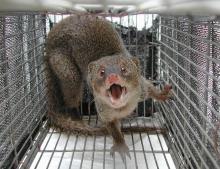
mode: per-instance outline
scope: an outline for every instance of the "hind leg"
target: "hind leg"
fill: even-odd
[[[74,62],[70,60],[68,56],[64,55],[62,52],[58,51],[54,51],[54,54],[51,54],[49,61],[50,67],[57,77],[59,81],[59,85],[61,90],[61,93],[64,104],[63,106],[66,108],[78,108],[80,104],[81,98],[82,100],[83,84],[83,80],[81,75],[77,67]]]

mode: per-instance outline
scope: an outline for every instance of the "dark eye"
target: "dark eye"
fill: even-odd
[[[121,67],[121,72],[124,73],[126,72],[126,68],[125,67]]]
[[[103,77],[104,77],[105,73],[105,70],[102,68],[100,71],[100,76]]]

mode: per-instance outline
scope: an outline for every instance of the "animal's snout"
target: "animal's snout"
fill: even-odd
[[[117,84],[119,81],[119,75],[115,74],[116,73],[111,73],[111,74],[107,76],[106,80],[106,84],[111,85],[113,84]]]

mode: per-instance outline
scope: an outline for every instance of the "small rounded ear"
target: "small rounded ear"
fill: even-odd
[[[96,64],[94,63],[96,62],[90,62],[88,65],[88,73],[92,72],[92,71],[94,68]]]
[[[92,89],[91,84],[92,79],[93,75],[93,73],[92,73],[95,68],[95,64],[96,66],[95,62],[90,62],[88,65],[88,66],[87,70],[88,68],[87,72],[88,70],[87,77],[87,82],[90,89]]]
[[[134,64],[135,62],[135,64],[137,67],[138,69],[140,65],[140,62],[138,58],[136,57],[132,57],[131,59]]]

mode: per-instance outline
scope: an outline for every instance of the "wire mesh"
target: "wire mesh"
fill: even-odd
[[[38,140],[40,136],[34,140],[35,144],[34,150],[27,153],[28,160],[24,160],[20,167],[35,168],[113,168],[175,168],[174,164],[171,157],[164,139],[163,135],[159,134],[141,133],[132,133],[125,136],[126,142],[129,142],[130,151],[132,158],[126,160],[124,165],[118,154],[112,158],[110,155],[111,139],[109,136],[99,137],[96,136],[92,137],[77,135],[66,135],[53,130],[47,132],[47,128],[43,127],[39,135],[47,135],[41,145]],[[121,35],[125,45],[132,55],[138,57],[141,61],[142,65],[142,74],[148,78],[156,79],[154,65],[155,67],[156,59],[152,57],[156,54],[157,50],[155,46],[150,43],[156,38],[156,32],[152,33],[152,29],[143,28],[143,30],[138,30],[137,27],[138,23],[137,19],[137,15],[124,17],[119,17],[116,23],[111,16],[109,19]],[[144,118],[144,116],[148,116],[155,112],[152,104],[152,100],[141,103],[136,111],[135,116],[121,124],[124,125],[146,125],[162,127],[161,121],[158,121],[158,118]],[[99,121],[96,116],[92,116],[95,112],[91,97],[91,96],[85,88],[83,103],[82,102],[81,112],[85,121],[86,121],[91,125],[97,125]],[[54,15],[56,16],[49,15],[49,19],[46,27],[49,29],[60,20],[66,17],[66,15]],[[122,23],[126,20],[128,25],[123,27]],[[145,17],[147,23],[147,14]],[[84,113],[88,111],[88,115]],[[141,117],[139,120],[138,116]]]
[[[220,77],[219,42],[219,22],[210,17],[185,17],[161,16],[160,25],[161,30],[160,35],[161,39],[160,44],[160,79],[172,84],[174,88],[174,101],[170,104],[159,105],[160,109],[169,123],[171,132],[170,139],[174,138],[174,143],[181,151],[181,153],[176,154],[180,160],[179,164],[182,168],[186,167],[195,168],[220,168],[219,137],[220,97],[220,85],[219,81]]]
[[[142,74],[156,83],[164,82],[172,84],[174,100],[163,103],[155,103],[151,100],[139,104],[135,116],[124,121],[122,125],[137,125],[166,126],[169,132],[164,138],[161,134],[139,133],[133,133],[124,136],[128,142],[132,160],[127,159],[124,165],[117,155],[112,158],[109,153],[112,144],[109,136],[99,137],[89,137],[77,135],[66,135],[51,129],[48,132],[47,123],[44,119],[46,108],[45,86],[43,58],[46,32],[56,23],[68,15],[49,15],[50,21],[45,15],[31,13],[8,16],[0,16],[0,147],[0,168],[121,168],[166,168],[170,169],[177,168],[188,168],[197,169],[220,168],[219,144],[220,113],[220,63],[219,59],[220,49],[220,23],[212,17],[161,16],[153,21],[153,26],[147,29],[146,24],[150,22],[149,15],[142,15],[145,27],[138,30],[138,15],[133,15],[115,18],[108,18],[118,31],[130,53],[140,59],[142,68]],[[95,125],[99,123],[97,116],[92,116],[95,112],[94,105],[90,102],[92,98],[86,89],[80,113],[89,112],[82,117],[91,125]],[[157,60],[157,49],[159,49],[159,57]],[[158,34],[159,43],[155,40]],[[126,22],[126,26],[122,24]]]
[[[46,110],[45,107],[46,102],[44,88],[44,74],[43,76],[44,69],[42,63],[42,59],[44,47],[45,33],[45,16],[32,14],[30,15],[0,16],[0,95],[0,168],[15,168],[20,164],[18,164],[28,148],[32,144],[34,135],[35,135],[44,115]]]
[[[159,134],[141,133],[133,133],[125,135],[125,138],[130,149],[131,159],[126,159],[125,163],[122,162],[120,156],[117,154],[111,158],[110,154],[110,150],[112,143],[112,139],[108,136],[101,137],[96,136],[68,135],[62,134],[52,129],[50,129],[36,156],[30,167],[31,169],[38,168],[81,168],[85,169],[90,168],[127,168],[131,169],[136,168],[168,168],[173,169],[175,167],[169,152],[165,141],[163,135]],[[159,125],[159,121],[155,118],[153,121],[150,117],[146,118],[140,117],[142,118],[133,118],[123,121],[122,125],[137,125],[141,126],[145,125],[150,126],[155,125]],[[98,121],[96,116],[90,116],[89,119],[85,117],[85,121],[92,125],[97,125]]]

